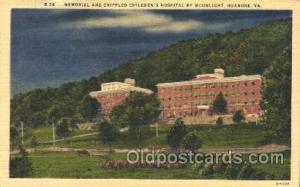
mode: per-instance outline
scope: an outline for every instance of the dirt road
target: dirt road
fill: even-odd
[[[264,153],[281,152],[285,151],[290,150],[290,147],[285,145],[271,144],[253,148],[207,148],[199,149],[198,152],[209,153],[227,153],[230,151],[233,153],[249,154],[252,153]],[[89,152],[90,155],[103,155],[109,153],[109,149],[90,149],[74,148],[54,147],[50,147],[46,148],[40,148],[34,149],[30,148],[25,150],[30,153],[38,151],[39,152],[70,152],[85,151]],[[114,152],[119,153],[125,153],[134,149],[114,149]],[[155,151],[166,152],[170,152],[169,148],[160,148],[159,150],[155,150]],[[141,150],[145,152],[150,152],[155,149],[149,148],[145,148]],[[15,150],[10,152],[10,154],[15,154],[19,153],[19,150]]]

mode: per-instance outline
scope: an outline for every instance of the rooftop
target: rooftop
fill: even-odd
[[[229,82],[242,81],[246,81],[253,80],[262,79],[262,76],[260,75],[244,75],[232,77],[224,77],[224,70],[222,69],[215,69],[213,74],[204,74],[196,75],[194,79],[186,81],[175,82],[163,83],[159,83],[155,86],[160,87],[174,86],[191,85],[201,84],[212,83]]]

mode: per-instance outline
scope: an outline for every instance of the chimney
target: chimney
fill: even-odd
[[[132,86],[135,86],[135,79],[127,78],[124,80],[124,83],[126,83]]]
[[[224,78],[224,70],[220,68],[216,68],[215,70],[214,68],[214,72],[215,76],[219,78],[220,80],[220,78]]]

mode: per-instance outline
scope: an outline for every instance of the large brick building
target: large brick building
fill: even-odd
[[[99,91],[94,91],[89,93],[89,94],[92,98],[96,98],[100,104],[99,107],[101,106],[101,112],[104,118],[108,118],[111,113],[113,108],[118,105],[120,104],[129,96],[130,92],[135,91],[142,92],[146,94],[150,94],[154,93],[151,90],[138,87],[135,86],[135,81],[136,80],[127,78],[124,82],[113,82],[105,83],[101,84],[101,90]]]
[[[233,77],[224,77],[224,69],[215,69],[213,74],[206,74],[198,75],[191,80],[187,81],[166,83],[161,83],[157,84],[158,92],[158,98],[161,104],[161,120],[175,119],[179,117],[186,118],[204,118],[213,114],[212,109],[212,104],[218,94],[222,92],[226,99],[227,103],[227,108],[228,114],[231,114],[238,110],[242,110],[247,115],[252,114],[258,117],[262,112],[260,104],[262,97],[262,79],[261,75],[244,75]]]

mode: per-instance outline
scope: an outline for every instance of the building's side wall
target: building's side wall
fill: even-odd
[[[262,98],[261,91],[262,87],[262,83],[261,79],[257,79],[253,80],[246,80],[227,82],[223,82],[199,84],[191,84],[168,86],[158,86],[158,98],[161,104],[161,120],[176,118],[181,117],[185,118],[196,117],[196,118],[209,116],[212,113],[209,111],[204,111],[197,109],[197,106],[202,105],[212,105],[213,102],[218,94],[221,92],[223,93],[227,101],[228,114],[232,114],[238,110],[242,110],[246,114],[260,114],[261,112],[260,102]]]
[[[99,95],[97,97],[98,102],[102,105],[98,107],[101,107],[101,113],[105,118],[109,118],[110,115],[114,107],[118,106],[119,105],[128,97],[129,93],[127,92],[118,92],[116,93],[111,93],[107,94]]]

